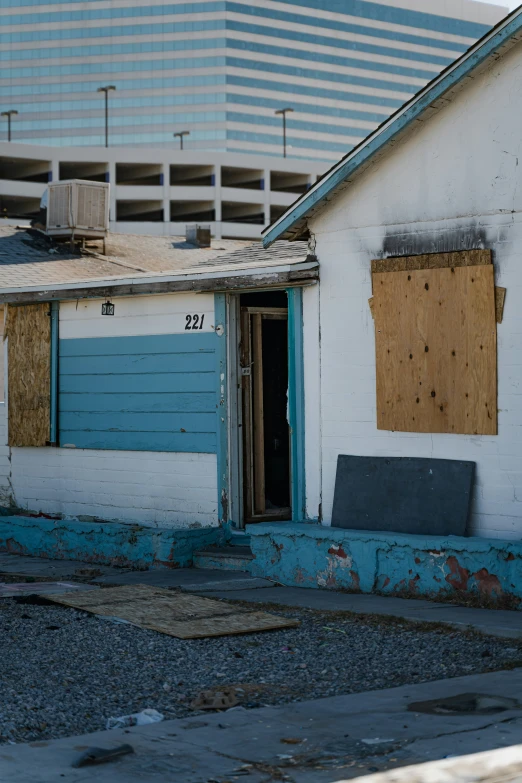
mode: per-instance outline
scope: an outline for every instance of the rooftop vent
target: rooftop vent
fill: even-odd
[[[211,231],[209,225],[188,224],[186,227],[186,242],[201,248],[207,248],[211,246]]]
[[[109,226],[109,184],[80,180],[72,180],[48,185],[49,192],[47,214],[47,232],[49,236],[77,238],[106,238]]]

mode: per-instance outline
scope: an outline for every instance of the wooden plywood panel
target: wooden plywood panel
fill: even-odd
[[[475,249],[476,250],[459,251],[444,253],[436,253],[410,256],[392,257],[384,259],[372,260],[371,265],[372,273],[399,271],[408,271],[439,268],[453,268],[465,266],[471,266],[488,265],[492,263],[491,250]]]
[[[50,437],[50,375],[51,353],[51,320],[49,316],[50,306],[47,302],[33,305],[19,306],[8,306],[6,329],[6,335],[8,339],[8,442],[10,446],[45,446]]]
[[[71,593],[48,597],[55,602],[104,616],[113,616],[132,623],[138,626],[180,638],[190,639],[264,631],[298,626],[299,622],[290,618],[283,617],[239,607],[226,602],[142,585],[131,585],[100,590],[87,594]]]
[[[378,273],[373,274],[377,377],[377,423],[379,429],[414,432],[480,434],[497,435],[497,408],[496,321],[493,265],[483,265]]]

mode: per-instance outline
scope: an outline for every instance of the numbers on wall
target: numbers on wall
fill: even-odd
[[[205,314],[188,314],[185,316],[186,320],[185,331],[192,330],[201,330],[203,329]]]

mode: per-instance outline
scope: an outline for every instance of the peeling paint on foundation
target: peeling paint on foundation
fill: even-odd
[[[251,570],[253,575],[267,577],[288,585],[400,595],[422,596],[437,599],[460,596],[490,605],[500,605],[515,608],[522,604],[522,542],[475,538],[440,537],[342,530],[313,524],[285,523],[274,524],[264,523],[248,527],[254,559]]]
[[[209,546],[223,543],[224,537],[223,529],[214,527],[200,528],[163,529],[113,522],[82,522],[74,520],[52,520],[19,516],[2,516],[0,520],[0,551],[22,555],[48,557],[54,559],[68,559],[100,564],[139,568],[176,568],[192,566],[193,552]]]

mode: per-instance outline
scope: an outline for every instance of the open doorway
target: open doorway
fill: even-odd
[[[288,420],[288,304],[286,291],[245,294],[240,296],[240,356],[242,397],[243,511],[245,523],[292,519],[291,502],[290,431]]]

